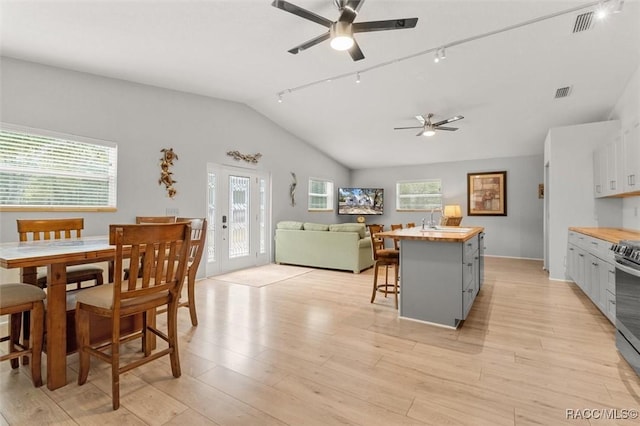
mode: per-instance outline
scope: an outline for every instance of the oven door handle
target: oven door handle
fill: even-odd
[[[621,263],[619,260],[616,260],[616,264],[615,267],[620,270],[636,277],[640,277],[640,270],[635,268],[633,268]]]

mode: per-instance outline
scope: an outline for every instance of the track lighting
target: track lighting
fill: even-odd
[[[613,13],[617,13],[621,12],[623,8],[624,0],[600,0],[597,7],[596,12],[596,17],[599,19],[605,19],[609,14]]]
[[[606,10],[606,13],[617,13],[622,11],[624,0],[596,0],[561,11],[546,15],[473,36],[462,39],[447,41],[446,44],[436,48],[432,46],[422,51],[394,59],[371,66],[361,71],[366,72],[415,58],[415,57],[435,53],[433,61],[437,63],[447,58],[445,47],[454,47],[527,26],[540,22],[556,18],[560,16],[570,14],[587,9],[597,14],[600,9]],[[285,90],[278,93],[278,101],[282,103],[282,95],[332,81],[344,78],[353,78],[354,72],[350,71],[331,77],[326,77]],[[341,26],[335,25],[329,30],[333,48],[333,40],[344,36],[349,46],[343,48],[348,49],[355,44],[353,38],[353,28],[345,22],[336,22]],[[356,84],[360,81],[359,71],[356,75]],[[299,47],[296,52],[290,51],[292,53],[298,53],[303,47]],[[342,4],[344,0],[333,0]]]
[[[436,49],[434,57],[434,61],[435,63],[439,63],[442,60],[446,59],[446,55],[445,48],[443,47],[439,47],[441,48]]]

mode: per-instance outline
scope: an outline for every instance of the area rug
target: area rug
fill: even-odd
[[[313,269],[309,268],[285,265],[273,264],[240,270],[225,274],[211,277],[211,279],[223,281],[232,283],[257,287],[261,287],[277,283],[312,271]]]

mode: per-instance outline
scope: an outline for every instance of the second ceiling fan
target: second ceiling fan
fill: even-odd
[[[422,115],[416,116],[416,119],[421,122],[421,126],[403,127],[397,127],[393,130],[416,129],[421,129],[415,136],[433,136],[437,130],[454,131],[458,130],[458,128],[450,127],[444,127],[444,125],[449,123],[463,119],[464,117],[460,115],[457,115],[441,121],[434,123],[431,122],[431,118],[435,115],[433,113],[429,113],[426,117]]]
[[[419,18],[411,18],[353,23],[365,0],[333,0],[340,12],[340,16],[337,21],[332,21],[305,9],[283,0],[273,0],[272,6],[286,11],[329,28],[328,31],[289,50],[291,54],[296,54],[326,40],[331,38],[331,46],[337,50],[347,50],[354,61],[364,60],[364,55],[358,44],[353,37],[354,33],[379,31],[414,28]]]

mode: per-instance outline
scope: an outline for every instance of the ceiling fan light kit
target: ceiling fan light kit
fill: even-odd
[[[350,25],[343,22],[335,22],[330,29],[330,36],[331,40],[330,44],[333,49],[340,51],[344,51],[350,49],[354,45],[354,41]]]

